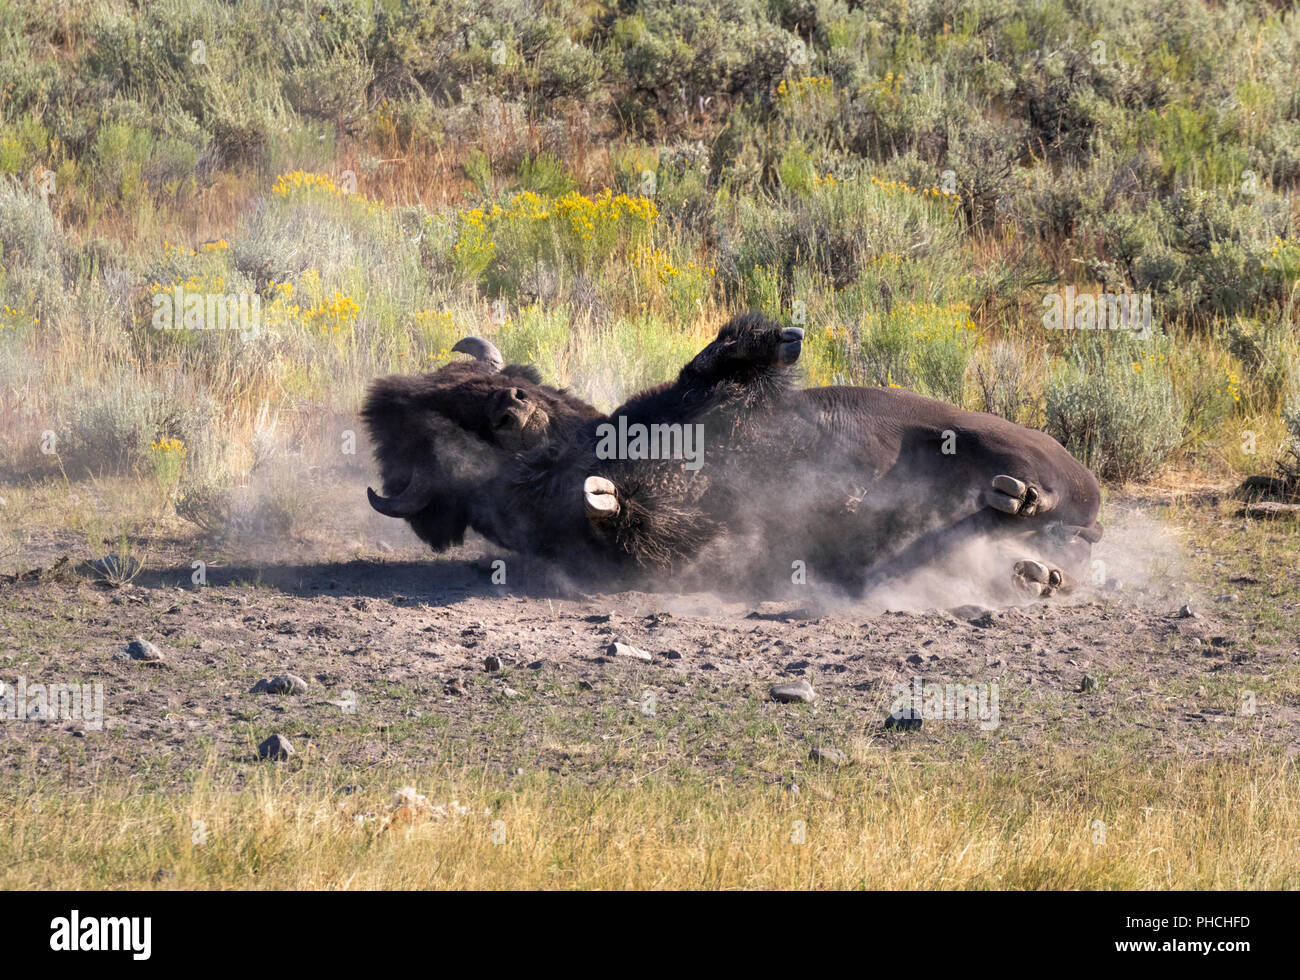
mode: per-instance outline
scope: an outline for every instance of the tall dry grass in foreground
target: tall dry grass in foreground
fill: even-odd
[[[394,783],[338,792],[350,774],[316,769],[261,771],[239,791],[210,778],[179,794],[141,793],[120,784],[83,794],[7,786],[0,825],[0,885],[7,888],[236,887],[339,889],[473,888],[1070,889],[1294,888],[1300,885],[1300,795],[1295,762],[1276,758],[1210,763],[1173,762],[1121,770],[1089,759],[1055,758],[1049,765],[981,766],[968,759],[948,764],[894,757],[868,759],[853,768],[808,774],[797,796],[784,786],[659,782],[596,788],[529,774],[506,786],[497,778],[411,778],[429,804],[393,808]]]

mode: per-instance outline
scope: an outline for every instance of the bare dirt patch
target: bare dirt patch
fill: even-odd
[[[34,535],[26,550],[47,568],[71,553],[57,573],[20,576],[0,586],[0,681],[104,684],[103,729],[75,719],[0,724],[0,751],[6,771],[85,784],[122,775],[168,785],[214,762],[241,772],[258,765],[254,747],[273,732],[287,735],[299,752],[287,765],[310,766],[314,758],[361,768],[447,764],[507,773],[540,769],[587,779],[658,772],[779,780],[822,745],[857,753],[905,747],[942,754],[947,746],[993,753],[1109,746],[1128,759],[1220,756],[1260,747],[1298,749],[1297,648],[1277,610],[1296,582],[1258,574],[1251,555],[1183,541],[1186,563],[1138,581],[1115,578],[1067,597],[1007,609],[872,613],[811,592],[807,602],[755,602],[665,591],[586,594],[556,586],[543,568],[506,556],[508,585],[492,585],[494,554],[480,543],[443,558],[427,557],[392,523],[366,526],[367,544],[303,546],[294,561],[247,560],[248,547],[214,546],[178,534],[149,541],[147,569],[125,586],[111,587],[66,570],[88,558],[60,534]],[[900,694],[915,685],[978,685],[997,694],[997,720],[929,718],[918,732],[883,727]],[[773,682],[805,678],[818,694],[812,705],[776,703],[769,695]],[[257,681],[288,672],[308,681],[305,694],[253,693]],[[1233,520],[1208,506],[1182,515],[1202,535]],[[1135,542],[1118,535],[1113,553],[1097,552],[1113,568],[1135,566]],[[119,656],[137,635],[158,645],[161,665]],[[205,587],[192,584],[194,554],[208,555]],[[612,653],[615,640],[650,654],[648,660]],[[1147,516],[1142,528],[1170,532],[1170,522]]]

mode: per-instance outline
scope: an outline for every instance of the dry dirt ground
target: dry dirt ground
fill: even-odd
[[[238,777],[261,765],[255,746],[274,732],[290,738],[300,767],[318,759],[361,773],[434,764],[506,773],[541,770],[588,781],[687,774],[709,778],[789,779],[816,746],[852,753],[900,746],[942,753],[947,745],[990,759],[1051,748],[1112,749],[1117,766],[1143,759],[1222,757],[1262,748],[1293,754],[1300,748],[1300,652],[1295,525],[1242,520],[1230,501],[1212,495],[1181,502],[1113,498],[1106,506],[1114,532],[1098,549],[1107,584],[1083,586],[1075,595],[994,611],[875,612],[810,591],[807,602],[766,602],[662,591],[594,594],[556,586],[546,570],[506,556],[507,585],[492,585],[493,550],[481,540],[443,557],[428,555],[402,526],[343,504],[327,510],[314,540],[291,546],[202,540],[175,522],[131,542],[145,567],[130,583],[110,586],[85,565],[89,546],[73,532],[29,529],[18,566],[46,571],[0,582],[0,682],[103,684],[103,728],[75,719],[0,723],[0,764],[7,776],[85,785],[122,777],[164,787],[214,765]],[[978,684],[997,697],[997,720],[928,718],[920,730],[889,730],[884,725],[902,685]],[[775,681],[808,679],[818,695],[812,704],[778,704],[769,694]],[[252,693],[255,682],[288,671],[308,682],[305,694]],[[162,650],[161,665],[124,658],[122,648],[139,635]],[[649,661],[609,653],[615,639],[649,653]],[[193,562],[204,560],[207,585],[195,586]]]

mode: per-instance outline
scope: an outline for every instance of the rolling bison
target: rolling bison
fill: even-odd
[[[703,571],[708,580],[768,589],[800,567],[809,578],[853,589],[930,564],[946,562],[962,543],[979,537],[1007,547],[1006,579],[1037,595],[1063,588],[1080,571],[1098,537],[1099,488],[1093,476],[1050,437],[990,415],[968,412],[897,389],[839,387],[798,390],[793,380],[803,334],[751,313],[735,319],[671,381],[636,396],[606,417],[569,406],[532,446],[493,447],[488,476],[456,479],[443,451],[426,453],[443,467],[433,477],[417,477],[407,462],[396,482],[452,488],[457,492],[424,502],[427,509],[446,508],[462,531],[467,523],[501,546],[558,560],[570,571],[608,581],[625,573]],[[703,455],[695,464],[668,454],[637,454],[609,437],[615,432],[679,433],[694,426],[703,438]],[[492,433],[492,403],[475,396],[456,407],[457,418],[484,412],[478,431]],[[558,394],[540,386],[520,391],[526,401]],[[476,472],[473,462],[452,454],[461,467]]]

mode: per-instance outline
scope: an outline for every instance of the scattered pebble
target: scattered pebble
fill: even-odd
[[[840,766],[847,764],[848,760],[847,756],[839,750],[828,746],[812,747],[808,758],[815,763],[822,763]]]
[[[289,740],[284,736],[277,733],[271,736],[258,745],[258,758],[264,760],[282,761],[296,754],[295,750]]]
[[[305,694],[309,688],[307,681],[297,675],[286,673],[267,679],[260,680],[250,689],[250,693],[291,694]]]
[[[789,703],[812,703],[817,696],[810,683],[802,679],[794,682],[784,682],[773,685],[770,692],[771,697],[778,702]]]
[[[160,665],[165,661],[161,652],[155,645],[141,637],[138,637],[128,643],[119,656],[123,659],[129,659],[147,664]]]
[[[609,644],[606,650],[607,655],[618,657],[625,657],[647,662],[653,661],[652,654],[623,642],[616,641]]]
[[[888,729],[896,729],[905,731],[918,730],[922,727],[923,721],[920,711],[915,708],[905,708],[888,715],[884,725]]]

